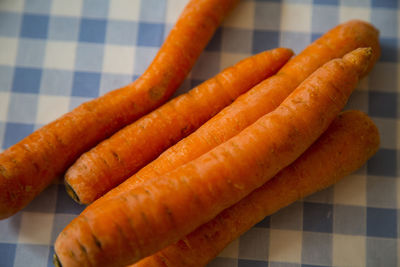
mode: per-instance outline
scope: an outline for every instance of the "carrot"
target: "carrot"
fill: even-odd
[[[299,156],[324,132],[346,103],[349,96],[360,78],[372,64],[372,48],[360,48],[346,55],[341,59],[332,60],[316,71],[300,85],[278,108],[262,117],[234,137],[194,160],[162,176],[150,179],[139,186],[104,203],[100,206],[89,206],[85,212],[73,220],[60,234],[55,243],[55,251],[58,261],[64,266],[122,266],[134,263],[177,241],[217,215],[223,210],[234,204],[254,190],[262,185]]]
[[[203,266],[216,256],[231,242],[264,218],[274,213],[280,209],[306,196],[330,186],[362,166],[377,150],[379,146],[379,135],[378,130],[370,118],[365,114],[359,111],[348,111],[340,114],[333,122],[322,136],[303,154],[293,163],[284,169],[269,181],[233,206],[225,210],[212,220],[201,226],[181,240],[131,266],[132,267],[178,267]]]
[[[164,174],[196,158],[229,139],[254,122],[263,115],[273,110],[308,76],[320,66],[329,60],[337,57],[341,57],[346,53],[363,46],[371,46],[376,53],[374,60],[376,60],[379,53],[378,31],[369,23],[354,20],[337,26],[325,34],[292,59],[274,76],[261,83],[240,97],[230,105],[208,121],[193,133],[164,152],[155,160],[147,165],[123,183],[108,193],[107,198],[111,197],[131,189],[147,179]]]
[[[227,69],[188,92],[168,102],[159,108],[119,131],[110,138],[105,140],[89,151],[85,153],[70,167],[65,176],[66,188],[72,198],[78,202],[85,204],[90,203],[123,181],[157,156],[164,150],[192,132],[239,96],[261,81],[277,72],[289,59],[293,54],[291,50],[282,48],[264,52],[246,59]]]
[[[225,15],[231,10],[238,0],[192,0],[188,4],[151,64],[141,77],[131,84],[93,100],[85,103],[53,122],[41,128],[0,154],[0,220],[10,216],[25,206],[58,176],[62,173],[83,153],[124,126],[132,122],[165,102],[179,86]]]

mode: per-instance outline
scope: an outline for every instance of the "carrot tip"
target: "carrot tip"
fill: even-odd
[[[62,267],[62,265],[60,261],[59,260],[58,256],[55,254],[53,254],[53,263],[55,266],[56,267]]]
[[[64,181],[65,187],[68,194],[73,200],[80,204],[83,204],[80,201],[79,197],[73,189],[69,184],[68,182]]]

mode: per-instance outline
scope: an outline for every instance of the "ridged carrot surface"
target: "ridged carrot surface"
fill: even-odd
[[[62,174],[80,155],[124,126],[134,121],[165,102],[179,86],[208,42],[225,15],[231,10],[238,0],[192,0],[187,5],[153,61],[143,75],[134,82],[122,88],[113,91],[101,97],[85,103],[51,123],[41,128],[0,154],[0,219],[10,216],[25,206],[58,176]]]
[[[195,130],[214,115],[241,95],[266,78],[276,73],[290,58],[293,54],[291,50],[283,48],[279,48],[264,52],[245,59],[223,71],[185,94],[173,99],[162,106],[119,131],[110,138],[105,140],[79,158],[68,170],[65,176],[65,183],[70,196],[78,202],[85,204],[89,204],[122,182],[156,157],[166,149]]]
[[[175,244],[171,245],[151,256],[147,257],[131,267],[196,267],[205,265],[216,256],[231,242],[267,216],[292,203],[315,192],[325,189],[359,168],[376,152],[379,146],[379,136],[378,129],[367,115],[359,111],[347,111],[338,116],[323,135],[303,154],[293,163],[280,172],[272,179],[236,204],[220,213],[217,217],[198,228]]]
[[[152,177],[161,175],[196,158],[232,137],[262,116],[276,108],[301,82],[320,66],[331,59],[339,57],[359,47],[372,47],[375,52],[373,61],[377,60],[380,51],[379,42],[379,33],[370,23],[354,20],[339,25],[327,32],[298,55],[294,57],[274,76],[266,80],[253,88],[204,124],[196,131],[164,152],[155,160],[147,165],[123,183],[108,193],[107,198],[111,197],[131,189],[140,183]]]
[[[371,48],[360,48],[346,55],[341,59],[332,60],[317,70],[302,83],[295,90],[278,108],[262,117],[234,137],[194,160],[162,176],[150,179],[132,190],[108,200],[101,205],[89,206],[84,213],[73,220],[60,234],[55,243],[55,252],[63,267],[84,266],[122,266],[134,263],[177,241],[216,216],[223,210],[231,206],[262,185],[297,158],[323,133],[345,105],[351,93],[357,85],[359,79],[370,68],[373,61],[373,53]]]

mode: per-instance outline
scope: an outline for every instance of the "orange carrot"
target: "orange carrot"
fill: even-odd
[[[276,73],[289,59],[293,54],[291,50],[282,48],[264,52],[246,59],[227,69],[188,92],[168,102],[159,108],[119,131],[110,138],[104,141],[83,155],[70,167],[65,176],[66,188],[72,198],[78,202],[85,204],[90,203],[123,181],[157,156],[164,150],[192,132],[239,96],[266,78]]]
[[[73,220],[60,234],[55,243],[55,251],[58,261],[64,266],[122,266],[134,263],[177,241],[217,215],[223,210],[231,206],[262,185],[303,153],[327,128],[343,107],[359,79],[370,67],[373,57],[371,48],[360,48],[346,55],[341,59],[332,60],[316,71],[300,85],[277,109],[265,115],[234,137],[194,160],[162,176],[150,179],[132,190],[106,201],[101,206],[95,205],[88,207],[85,212]]]
[[[134,121],[165,102],[179,86],[225,15],[231,10],[238,0],[192,0],[188,4],[151,64],[139,79],[125,87],[113,91],[101,97],[85,103],[53,122],[43,127],[0,154],[0,219],[10,216],[25,206],[59,175],[63,173],[80,155],[124,126]]]
[[[215,257],[231,242],[264,218],[299,199],[326,188],[330,186],[362,166],[377,150],[379,146],[379,135],[378,130],[370,118],[360,111],[347,111],[338,116],[323,135],[303,154],[293,163],[280,172],[272,179],[236,204],[222,212],[212,220],[201,226],[181,240],[131,266],[132,267],[192,267],[205,265]]]
[[[308,76],[320,66],[329,60],[343,55],[359,47],[370,46],[376,52],[374,61],[379,54],[379,48],[378,31],[370,24],[359,21],[350,21],[334,28],[310,45],[302,52],[293,58],[274,76],[256,86],[208,121],[192,134],[167,150],[155,160],[147,165],[123,183],[108,193],[107,198],[129,190],[138,184],[152,177],[164,174],[196,158],[229,139],[254,122],[263,115],[273,110]]]

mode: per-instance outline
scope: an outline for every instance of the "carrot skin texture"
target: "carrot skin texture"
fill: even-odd
[[[124,126],[134,121],[159,106],[167,100],[179,86],[195,62],[201,52],[226,14],[231,10],[238,0],[192,0],[187,5],[148,69],[133,83],[85,103],[51,123],[41,128],[0,154],[0,219],[6,218],[14,214],[25,206],[58,176],[62,174],[80,155]]]
[[[339,57],[359,47],[372,47],[374,51],[374,63],[380,55],[379,38],[379,33],[371,24],[357,20],[354,20],[341,24],[332,29],[310,45],[302,52],[294,57],[274,76],[262,82],[240,97],[208,121],[193,133],[164,152],[157,158],[104,196],[109,198],[130,190],[147,179],[164,174],[196,158],[229,139],[254,122],[263,115],[273,110],[307,77],[319,67],[331,59]]]
[[[204,266],[215,257],[230,243],[265,217],[294,202],[315,192],[325,189],[359,168],[376,152],[379,146],[379,136],[378,129],[367,115],[359,111],[347,111],[340,114],[332,123],[323,135],[293,163],[278,173],[275,177],[231,207],[225,210],[212,220],[201,226],[181,240],[129,267],[191,267]]]
[[[108,191],[122,182],[128,177],[155,158],[164,150],[192,132],[239,96],[263,80],[277,72],[290,58],[294,54],[290,49],[278,48],[273,50],[267,51],[245,59],[227,69],[188,92],[173,99],[162,106],[119,131],[110,138],[105,140],[89,151],[85,153],[70,167],[65,175],[65,182],[74,199],[83,204],[89,204]]]
[[[162,176],[150,179],[132,190],[99,205],[91,205],[62,231],[55,242],[55,252],[63,266],[122,266],[134,263],[177,241],[216,216],[223,210],[231,206],[262,185],[297,158],[322,134],[344,106],[352,91],[370,66],[373,57],[371,48],[360,48],[346,55],[341,59],[332,60],[317,70],[301,84],[296,89],[278,108],[262,117],[237,135],[194,160]],[[102,246],[94,245],[96,239]]]

